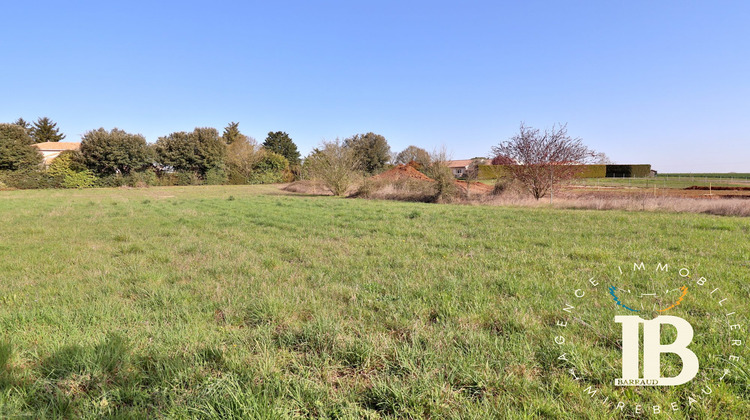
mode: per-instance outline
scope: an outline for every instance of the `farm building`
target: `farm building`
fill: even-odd
[[[44,160],[44,164],[48,165],[58,156],[64,151],[73,150],[80,150],[80,142],[44,142],[42,143],[32,144],[43,154]]]

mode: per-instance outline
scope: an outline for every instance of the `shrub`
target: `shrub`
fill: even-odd
[[[249,178],[247,183],[254,184],[267,184],[280,183],[284,181],[284,176],[283,172],[272,172],[256,172],[252,174]]]
[[[114,175],[109,175],[100,177],[98,183],[99,187],[110,188],[116,188],[121,186],[126,185],[126,179],[121,175],[112,174]]]
[[[416,202],[434,202],[437,192],[436,183],[431,181],[405,178],[391,180],[376,180],[368,179],[364,181],[357,192],[357,196],[368,198],[394,200]]]
[[[222,168],[212,168],[206,172],[205,179],[205,185],[222,185],[226,183],[228,178],[226,171]]]
[[[304,194],[321,195],[330,195],[331,193],[329,188],[324,184],[320,181],[306,180],[300,180],[294,182],[283,188],[286,191]]]
[[[127,186],[140,188],[157,185],[157,176],[155,171],[152,167],[144,171],[131,173],[124,180]]]
[[[177,175],[173,173],[169,173],[159,172],[157,175],[156,180],[154,185],[159,186],[173,186],[177,185],[178,181],[177,179]]]
[[[248,179],[250,183],[257,184],[279,183],[284,181],[285,177],[285,172],[288,171],[289,163],[285,157],[275,152],[266,151],[258,162],[254,165],[253,170]]]
[[[378,186],[374,180],[370,178],[366,178],[362,183],[357,190],[355,195],[359,197],[367,198],[371,197],[374,192],[378,189]]]
[[[432,152],[432,161],[425,169],[424,173],[435,181],[436,192],[433,200],[437,202],[451,201],[455,199],[458,193],[455,178],[451,170],[447,165],[448,158],[445,150]]]
[[[254,167],[254,171],[267,172],[281,172],[288,169],[289,165],[288,160],[283,156],[277,153],[273,152],[267,152],[260,161],[258,161]]]
[[[345,146],[338,138],[334,141],[324,141],[321,148],[316,148],[305,160],[303,167],[303,174],[310,179],[320,181],[329,188],[334,195],[342,196],[359,177],[358,169],[359,165],[358,159],[352,148]]]
[[[508,188],[510,183],[510,181],[504,178],[498,178],[493,187],[492,195],[500,195],[504,193]]]
[[[236,168],[230,166],[227,176],[227,183],[231,185],[241,185],[249,183],[249,178],[241,171]]]
[[[54,185],[54,184],[50,177],[43,170],[35,168],[29,168],[15,171],[7,171],[0,173],[0,180],[8,187],[19,189],[31,189],[48,188]]]
[[[59,188],[91,188],[98,184],[98,177],[91,171],[86,168],[82,161],[82,155],[76,151],[65,151],[52,161],[47,170],[51,186]]]
[[[285,181],[287,182],[291,182],[296,181],[301,179],[302,175],[302,166],[298,164],[291,165],[291,163],[289,169],[285,175]]]
[[[92,171],[88,170],[78,172],[70,171],[63,179],[60,186],[64,188],[91,188],[97,185],[98,178]]]
[[[176,173],[176,185],[184,186],[195,185],[201,185],[202,181],[200,177],[197,173],[188,171],[181,171]]]

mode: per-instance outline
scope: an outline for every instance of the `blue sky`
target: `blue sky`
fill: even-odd
[[[656,170],[671,172],[750,171],[750,2],[624,1],[277,1],[85,2],[15,2],[4,4],[0,40],[4,58],[0,68],[0,122],[49,116],[73,142],[90,129],[115,127],[142,134],[151,142],[171,132],[207,125],[221,130],[229,121],[238,121],[243,132],[262,142],[269,131],[287,131],[305,154],[321,141],[371,131],[384,135],[395,152],[413,144],[431,150],[444,144],[456,159],[488,154],[492,146],[516,133],[520,122],[539,128],[567,122],[570,135],[581,137],[587,145],[622,163],[651,163]]]

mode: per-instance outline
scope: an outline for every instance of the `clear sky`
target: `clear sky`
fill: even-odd
[[[619,163],[649,163],[662,172],[750,171],[750,1],[689,1],[354,1],[71,1],[4,3],[0,9],[0,122],[49,116],[73,142],[90,129],[115,127],[144,135],[149,142],[174,131],[188,131],[199,125],[221,129],[230,121],[240,122],[240,130],[262,142],[269,131],[288,131],[304,155],[321,141],[372,131],[384,135],[395,152],[412,144],[431,150],[444,144],[455,159],[487,155],[492,146],[516,133],[520,122],[540,128],[568,122],[568,132]]]

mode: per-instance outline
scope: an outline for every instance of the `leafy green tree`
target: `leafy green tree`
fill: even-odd
[[[32,146],[33,141],[24,128],[15,124],[0,124],[0,170],[7,170],[34,169],[39,167],[43,160],[42,154],[36,148]]]
[[[262,146],[270,151],[277,153],[285,157],[290,164],[295,165],[300,163],[300,154],[295,143],[292,140],[286,132],[279,131],[275,132],[269,132]]]
[[[244,137],[240,131],[238,127],[239,123],[234,122],[230,122],[228,126],[224,130],[222,137],[226,144],[229,145]]]
[[[37,120],[29,130],[29,134],[33,139],[35,143],[52,142],[59,142],[65,138],[64,134],[60,133],[56,123],[52,122],[48,117],[42,117]]]
[[[144,137],[139,134],[131,134],[116,128],[108,131],[103,128],[86,132],[82,138],[80,153],[86,166],[99,175],[126,174],[143,169],[152,163],[153,157]]]
[[[226,143],[220,138],[216,129],[212,128],[197,128],[192,132],[176,132],[158,139],[155,145],[158,162],[165,166],[169,166],[176,170],[196,173],[204,176],[209,170],[224,167],[227,149]]]
[[[413,161],[420,165],[422,167],[427,167],[430,163],[430,154],[426,150],[413,145],[410,145],[402,151],[396,155],[394,163],[398,165],[403,164],[407,164]]]
[[[365,134],[358,134],[344,140],[344,146],[353,150],[356,159],[360,165],[359,169],[368,174],[374,174],[382,171],[387,163],[389,162],[391,153],[390,148],[384,136],[370,132]]]

